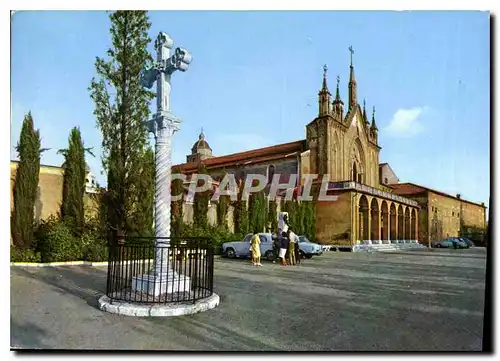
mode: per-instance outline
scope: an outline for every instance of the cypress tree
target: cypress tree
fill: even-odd
[[[261,191],[256,193],[252,193],[249,198],[249,205],[248,209],[249,221],[249,231],[254,232],[262,232],[265,226],[266,217],[266,213],[265,198],[264,193]]]
[[[16,176],[13,188],[13,209],[11,215],[11,232],[14,244],[20,248],[26,249],[32,246],[34,238],[33,228],[34,224],[34,208],[39,180],[40,164],[40,155],[46,149],[41,149],[41,141],[39,131],[34,129],[34,124],[31,111],[25,117],[23,123],[19,141],[16,148],[19,158],[19,162],[16,173]]]
[[[278,204],[276,200],[269,200],[268,205],[267,222],[271,224],[271,228],[273,232],[277,231],[278,226],[277,215],[277,208]]]
[[[91,97],[95,104],[94,114],[97,120],[97,125],[102,134],[102,163],[108,179],[108,209],[107,214],[109,226],[118,232],[136,231],[137,214],[144,211],[144,207],[136,204],[140,194],[151,194],[154,190],[153,182],[142,182],[142,164],[147,152],[148,134],[145,122],[149,119],[149,103],[155,94],[141,86],[139,78],[140,71],[152,63],[152,58],[148,51],[147,47],[151,40],[147,35],[151,25],[146,11],[117,11],[110,14],[111,25],[110,30],[112,47],[106,52],[110,59],[96,58],[95,66],[98,79],[93,78],[89,88]],[[149,223],[148,215],[143,223]],[[148,190],[141,189],[148,186]],[[143,172],[149,173],[148,169]]]
[[[244,181],[239,184],[238,195],[238,199],[235,203],[234,210],[234,219],[235,233],[240,235],[244,235],[248,233],[249,229],[249,219],[248,215],[247,202],[243,198]]]
[[[184,222],[183,221],[183,201],[184,203],[183,195],[184,191],[183,182],[181,179],[176,179],[172,181],[172,196],[182,195],[181,199],[172,202],[171,217],[171,221],[172,237],[179,237],[182,235]]]
[[[202,229],[206,229],[208,225],[208,211],[210,195],[210,191],[206,191],[202,192],[196,192],[194,196],[193,211],[193,215],[194,225]],[[198,166],[197,174],[201,174],[209,174],[208,173],[204,164],[201,161]],[[204,181],[202,180],[197,180],[197,186],[199,187],[203,185]]]
[[[68,141],[68,148],[59,150],[58,153],[63,155],[65,160],[63,164],[64,173],[63,184],[63,192],[61,208],[61,215],[64,221],[69,222],[74,226],[74,230],[78,233],[82,231],[85,220],[84,207],[84,198],[86,182],[86,171],[85,152],[92,154],[90,148],[85,148],[84,143],[81,137],[81,133],[78,127],[74,127],[70,133]]]
[[[135,206],[131,211],[128,229],[139,235],[149,235],[154,234],[153,229],[154,205],[155,179],[155,156],[153,151],[149,146],[140,156],[142,159],[137,170],[138,177],[136,177],[133,186],[135,191],[131,193],[134,197],[133,201]]]
[[[226,230],[228,229],[227,218],[227,214],[229,209],[230,201],[230,196],[228,195],[221,195],[218,200],[217,207],[217,223],[222,229]],[[225,172],[221,178],[221,180],[225,178],[227,174]]]

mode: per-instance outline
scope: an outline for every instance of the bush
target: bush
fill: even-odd
[[[103,262],[108,260],[108,249],[106,240],[96,231],[87,229],[81,236],[82,256],[83,260],[93,262]]]
[[[214,249],[214,254],[221,254],[221,247],[223,243],[237,240],[240,241],[244,238],[241,236],[236,234],[232,234],[226,227],[220,226],[215,226],[209,225],[205,227],[198,227],[192,224],[186,224],[183,229],[182,237],[207,237],[211,238],[213,243]]]
[[[76,261],[82,259],[82,253],[83,249],[81,239],[75,237],[70,227],[63,222],[51,219],[42,224],[39,229],[38,236],[40,237],[38,241],[38,249],[41,254],[41,259],[42,263],[49,262]]]
[[[35,252],[34,250],[30,249],[20,249],[14,246],[11,246],[10,250],[11,256],[11,262],[35,263],[42,261],[41,260],[41,256],[39,252]]]

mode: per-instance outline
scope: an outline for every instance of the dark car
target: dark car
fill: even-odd
[[[459,237],[459,239],[466,243],[469,247],[475,247],[475,244],[468,238],[463,237]]]
[[[445,239],[440,241],[434,242],[430,245],[434,248],[469,248],[469,245],[464,241],[457,237],[449,237]]]

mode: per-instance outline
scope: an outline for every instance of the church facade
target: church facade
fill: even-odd
[[[174,166],[174,171],[188,175],[196,172],[199,161],[204,163],[212,177],[216,180],[225,172],[234,174],[237,180],[244,178],[246,174],[261,174],[266,176],[269,184],[274,174],[280,174],[280,183],[288,183],[289,187],[299,188],[304,185],[304,174],[317,174],[327,181],[327,194],[337,196],[335,201],[316,200],[316,241],[325,244],[352,245],[363,243],[388,243],[421,241],[425,244],[430,243],[428,212],[422,217],[422,205],[408,193],[398,194],[398,178],[387,163],[379,163],[380,148],[375,110],[368,116],[364,101],[362,107],[358,101],[355,75],[351,57],[347,105],[340,97],[338,76],[335,97],[331,95],[327,82],[327,69],[325,65],[321,89],[318,94],[318,116],[305,126],[305,139],[297,141],[239,153],[215,157],[202,131],[192,150],[192,154],[188,155],[185,163]],[[297,175],[297,183],[289,183],[293,174]],[[484,204],[481,210],[485,215]]]

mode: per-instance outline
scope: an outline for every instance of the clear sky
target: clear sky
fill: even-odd
[[[183,121],[180,132],[176,133],[173,144],[174,163],[184,162],[202,127],[216,156],[305,138],[305,125],[317,116],[317,94],[321,84],[323,64],[328,64],[329,90],[334,93],[336,75],[341,78],[341,96],[346,103],[349,69],[349,45],[353,46],[359,103],[365,98],[368,112],[376,105],[376,120],[379,130],[380,162],[388,162],[402,182],[413,182],[452,194],[461,193],[463,198],[488,204],[490,171],[490,20],[487,12],[284,12],[198,12],[150,11],[150,37],[154,39],[159,31],[166,31],[174,40],[174,46],[183,46],[193,53],[194,60],[186,73],[174,73],[172,88],[172,109]],[[16,12],[12,18],[12,37],[11,77],[12,90],[11,149],[17,143],[24,114],[31,110],[36,127],[40,129],[43,147],[52,148],[43,154],[42,164],[60,165],[63,157],[55,153],[66,146],[71,127],[80,126],[86,147],[94,147],[96,157],[87,161],[101,183],[105,183],[105,175],[101,175],[100,150],[101,137],[93,115],[94,105],[87,90],[94,73],[95,56],[103,56],[110,43],[108,14],[104,11]],[[11,159],[16,157],[15,151],[11,150]]]

